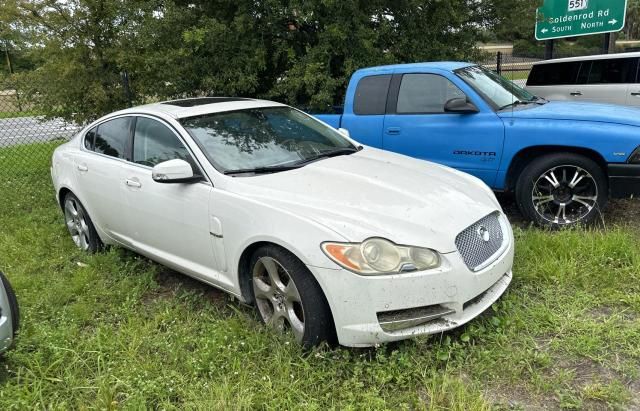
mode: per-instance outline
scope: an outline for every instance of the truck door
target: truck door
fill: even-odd
[[[376,72],[363,75],[355,73],[350,83],[345,102],[345,109],[342,118],[340,127],[347,129],[350,133],[351,137],[363,144],[382,149],[382,137],[387,98],[389,86],[392,76],[392,70],[381,70]]]
[[[500,161],[504,136],[504,127],[501,119],[476,94],[468,95],[461,89],[466,88],[463,84],[457,85],[442,74],[432,73],[394,74],[391,82],[384,125],[383,140],[383,148],[406,155],[446,165],[474,175],[493,187]],[[479,112],[462,114],[445,112],[444,105],[451,98],[467,98],[479,108]]]

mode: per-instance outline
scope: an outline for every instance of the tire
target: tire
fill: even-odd
[[[283,248],[273,245],[265,245],[256,250],[252,256],[250,265],[251,269],[252,297],[258,314],[264,323],[280,332],[291,331],[296,339],[303,347],[308,348],[316,346],[324,341],[334,343],[336,339],[335,327],[327,300],[321,288],[307,267],[295,256]]]
[[[5,275],[0,271],[0,280],[4,288],[8,298],[9,307],[11,312],[11,315],[13,334],[14,339],[19,328],[20,326],[20,313],[19,306],[16,295],[11,285]]]
[[[608,199],[608,182],[605,174],[600,166],[592,160],[584,156],[572,153],[556,153],[537,158],[525,167],[518,179],[516,185],[516,199],[519,209],[525,217],[544,227],[556,228],[593,223],[600,215]]]
[[[74,242],[78,248],[89,253],[94,253],[100,251],[103,247],[103,243],[99,237],[90,217],[83,205],[74,194],[68,193],[65,197],[63,203],[63,210],[66,226]]]

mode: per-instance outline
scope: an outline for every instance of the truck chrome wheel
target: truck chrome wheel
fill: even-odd
[[[305,329],[305,317],[300,294],[293,280],[287,271],[278,261],[271,257],[263,256],[256,262],[253,269],[252,280],[255,299],[258,310],[264,322],[271,327],[281,332],[291,329],[297,341],[302,342]]]
[[[566,225],[579,222],[589,214],[598,205],[598,186],[591,174],[582,168],[575,165],[560,165],[547,170],[539,177],[533,186],[531,197],[535,210],[541,218],[548,222],[559,225]]]
[[[86,252],[90,246],[90,237],[91,235],[89,225],[86,220],[85,213],[83,207],[80,205],[75,197],[69,197],[65,200],[64,211],[66,225],[76,246]]]

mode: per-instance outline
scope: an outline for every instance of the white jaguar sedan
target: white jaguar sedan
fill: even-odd
[[[164,102],[122,110],[99,119],[54,152],[51,171],[56,193],[70,235],[77,246],[92,253],[105,244],[121,245],[190,276],[231,293],[244,302],[254,304],[264,323],[279,330],[291,332],[300,343],[310,347],[326,339],[348,346],[365,346],[452,329],[476,317],[499,297],[511,282],[514,244],[512,230],[492,191],[477,178],[442,166],[359,145],[344,130],[338,131],[291,107],[269,101],[235,98],[199,98]]]

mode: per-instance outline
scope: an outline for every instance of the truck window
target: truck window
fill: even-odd
[[[449,80],[443,76],[432,74],[405,74],[402,78],[399,91],[396,112],[408,114],[410,113],[421,114],[444,113],[444,105],[449,99],[456,98],[466,98],[466,95],[455,85]]]
[[[527,82],[527,86],[569,85],[575,84],[577,78],[581,63],[578,61],[574,62],[554,63],[534,65],[528,78]]]
[[[619,58],[617,59],[601,59],[592,61],[590,72],[589,72],[587,84],[606,84],[635,83],[638,64],[638,58]]]
[[[354,101],[354,113],[358,115],[381,115],[385,114],[386,103],[388,90],[391,78],[391,75],[375,75],[371,76],[363,77],[358,83],[356,90]]]

